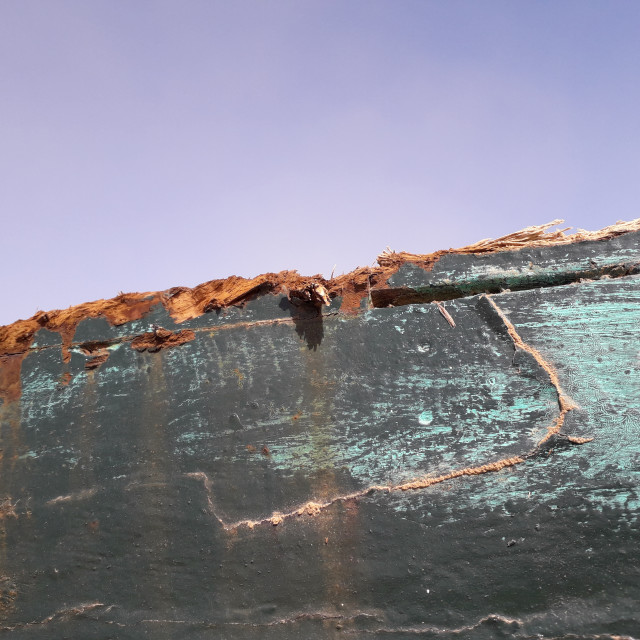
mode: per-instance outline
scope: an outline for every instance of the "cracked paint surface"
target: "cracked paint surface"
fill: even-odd
[[[120,441],[129,454],[110,462],[101,482],[141,466],[141,458],[155,454],[145,446],[135,453],[128,446],[149,378],[154,375],[162,386],[148,390],[162,406],[163,445],[169,449],[173,473],[205,472],[218,488],[230,474],[246,498],[239,500],[236,493],[216,488],[218,507],[229,521],[260,519],[272,512],[288,510],[293,495],[301,502],[317,500],[315,483],[300,488],[299,474],[322,477],[328,468],[343,479],[337,484],[349,494],[372,485],[400,485],[427,473],[437,477],[457,468],[480,466],[529,452],[546,431],[550,406],[557,405],[557,391],[536,361],[513,364],[513,343],[499,322],[492,328],[485,320],[492,312],[483,298],[457,303],[457,332],[441,321],[434,305],[372,311],[359,318],[328,317],[324,321],[324,351],[310,351],[288,324],[252,326],[206,335],[167,353],[159,361],[125,349],[116,349],[97,373],[78,371],[65,389],[58,389],[61,364],[48,370],[42,359],[52,360],[51,353],[38,352],[27,357],[23,365],[22,425],[27,434],[47,416],[55,420],[58,401],[73,413],[77,404],[86,402],[89,381],[96,414],[110,424],[108,448]],[[75,468],[82,461],[78,440],[70,435],[68,447],[49,449],[33,446],[37,459]],[[265,474],[280,486],[281,499],[265,494]],[[425,317],[431,319],[430,332],[424,333]],[[269,451],[268,458],[259,453],[265,446]]]
[[[0,405],[0,628],[14,635],[56,637],[330,638],[339,636],[465,638],[639,637],[638,512],[640,405],[638,328],[640,278],[623,270],[609,279],[494,294],[457,297],[441,305],[423,303],[343,312],[338,298],[322,311],[292,305],[287,295],[264,292],[246,305],[176,323],[163,305],[150,306],[147,315],[113,328],[102,318],[84,318],[63,345],[59,334],[41,328],[21,362],[19,399]],[[598,265],[634,257],[629,234],[604,243],[584,243],[539,249],[539,269],[582,264],[599,250]],[[463,275],[478,267],[476,256],[442,257],[442,270],[454,259]],[[93,357],[107,353],[97,367],[86,367]],[[488,259],[507,261],[506,252]]]

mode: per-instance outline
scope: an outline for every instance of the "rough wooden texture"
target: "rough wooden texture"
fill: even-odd
[[[10,379],[19,355],[19,391],[0,404],[0,627],[13,638],[160,638],[589,638],[640,637],[640,569],[637,562],[640,464],[640,276],[633,275],[640,256],[636,233],[593,241],[490,254],[444,257],[429,271],[405,264],[386,287],[412,299],[378,297],[375,285],[359,314],[342,310],[340,296],[324,307],[296,296],[263,291],[244,306],[218,310],[178,323],[158,300],[147,314],[113,326],[103,317],[80,318],[71,337],[40,328],[24,353],[6,355],[0,369]],[[448,288],[442,307],[422,301],[439,289]],[[573,276],[591,269],[595,282]]]

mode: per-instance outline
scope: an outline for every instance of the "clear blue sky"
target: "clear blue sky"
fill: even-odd
[[[231,275],[249,276],[289,268],[305,274],[343,272],[371,262],[384,247],[423,253],[501,234],[558,217],[574,226],[594,229],[640,215],[640,1],[594,1],[316,0],[171,0],[0,0],[0,266],[1,272],[0,325],[41,310],[59,308],[127,291],[164,289]]]

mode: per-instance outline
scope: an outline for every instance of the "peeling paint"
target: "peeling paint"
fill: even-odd
[[[38,316],[37,331],[14,326],[0,353],[4,400],[0,407],[0,483],[3,487],[0,523],[0,629],[21,633],[82,637],[113,632],[124,638],[147,634],[255,638],[414,635],[429,637],[611,637],[635,632],[640,594],[633,556],[638,545],[640,399],[637,336],[640,277],[627,269],[637,263],[637,230],[625,226],[626,233],[612,232],[570,243],[562,233],[549,243],[544,229],[466,251],[443,252],[429,258],[383,256],[381,266],[329,281],[298,276],[239,279],[113,301],[112,313],[138,301],[140,316],[114,328],[95,304],[84,319],[70,311],[63,337],[54,312]],[[610,278],[471,296],[467,278],[542,278],[555,262],[565,271],[610,268]],[[391,307],[376,306],[380,290],[433,285],[438,280],[457,294],[453,299]],[[174,313],[194,316],[177,324]]]

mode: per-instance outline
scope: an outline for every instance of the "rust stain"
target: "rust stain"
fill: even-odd
[[[368,297],[372,288],[385,289],[388,278],[406,263],[412,263],[430,271],[436,262],[445,254],[482,254],[521,249],[525,247],[546,246],[607,239],[640,229],[640,218],[627,222],[620,222],[595,232],[580,230],[570,235],[565,234],[566,229],[548,231],[563,220],[530,227],[497,239],[488,239],[460,248],[437,251],[429,254],[417,254],[387,250],[378,256],[376,267],[357,268],[351,272],[328,280],[319,275],[303,277],[294,270],[263,274],[249,279],[235,276],[209,281],[192,288],[176,287],[164,292],[122,293],[111,299],[104,299],[73,306],[65,310],[40,311],[30,318],[0,327],[0,397],[7,403],[17,400],[20,395],[20,363],[32,343],[35,334],[41,327],[61,334],[63,362],[71,360],[69,350],[78,323],[85,318],[103,317],[110,323],[117,326],[142,318],[154,305],[162,304],[177,323],[234,305],[242,305],[254,297],[266,293],[306,294],[321,304],[326,304],[337,295],[342,298],[341,313],[357,314],[363,299]],[[6,356],[22,356],[13,361]]]
[[[169,330],[158,327],[152,331],[142,334],[134,338],[131,342],[131,348],[139,352],[147,351],[151,353],[157,352],[164,349],[179,346],[195,339],[195,333],[191,330],[183,330],[175,333]]]
[[[4,463],[5,460],[10,463],[9,472],[9,479],[12,477],[17,463],[21,455],[25,453],[26,449],[21,441],[21,431],[22,409],[19,402],[0,404],[0,431],[5,444],[0,462]],[[8,439],[5,439],[5,428],[9,430]],[[5,485],[4,489],[9,492],[9,487]]]
[[[312,486],[312,499],[297,510],[301,516],[317,517],[314,529],[314,536],[318,543],[322,569],[319,581],[326,595],[326,599],[336,607],[345,606],[355,606],[352,591],[346,586],[353,583],[353,570],[347,549],[360,532],[359,509],[356,501],[345,502],[340,509],[323,511],[323,504],[338,494],[341,490],[335,468],[335,426],[331,417],[338,383],[331,374],[333,370],[330,364],[334,356],[331,352],[302,348],[305,373],[302,404],[298,413],[308,417],[309,449],[307,455],[316,472],[309,478]],[[286,518],[288,514],[273,514],[270,523],[273,527]],[[334,542],[330,550],[322,542],[330,537]]]
[[[173,467],[173,461],[167,433],[167,409],[162,399],[167,398],[167,382],[164,371],[162,358],[153,357],[146,352],[139,357],[148,365],[148,374],[142,388],[138,419],[132,420],[135,424],[135,428],[132,432],[132,443],[141,451],[149,452],[141,460],[138,477],[124,489],[136,490],[140,511],[132,516],[134,524],[142,533],[151,558],[150,562],[157,563],[161,566],[168,566],[168,542],[171,538],[171,528],[168,514],[173,511],[172,505],[177,499],[177,490],[170,481]],[[169,601],[171,590],[170,576],[162,572],[148,571],[141,579],[139,588],[144,589],[152,606],[158,607]],[[165,495],[167,503],[161,496]]]
[[[159,293],[133,293],[131,294],[121,294],[113,299],[90,302],[71,307],[65,310],[58,310],[47,312],[38,312],[32,318],[25,320],[19,320],[9,325],[0,327],[0,355],[20,354],[25,352],[30,346],[37,331],[42,328],[59,333],[63,340],[63,354],[66,362],[71,358],[68,349],[71,344],[78,323],[86,318],[103,317],[111,324],[117,326],[141,318],[156,304],[160,303],[161,297]]]
[[[9,577],[5,575],[0,575],[0,619],[4,619],[15,610],[15,604],[14,604],[18,594],[17,588],[13,580]]]
[[[19,399],[21,392],[21,379],[20,377],[22,362],[27,352],[13,355],[6,355],[0,356],[0,398],[7,404],[15,401]]]
[[[186,474],[204,481],[210,512],[218,521],[225,530],[234,532],[240,527],[246,526],[250,529],[263,524],[279,525],[286,519],[303,516],[316,516],[332,505],[356,500],[376,492],[389,492],[420,490],[458,478],[493,473],[525,462],[532,452],[519,456],[515,456],[473,467],[467,467],[437,476],[426,475],[404,483],[395,485],[373,485],[361,490],[345,495],[338,495],[322,502],[310,501],[288,512],[273,512],[270,516],[256,520],[248,519],[226,524],[214,511],[212,496],[212,484],[204,472]],[[519,348],[531,354],[548,375],[552,384],[557,392],[560,411],[558,416],[547,429],[547,434],[536,444],[536,450],[553,435],[560,433],[566,413],[576,408],[575,403],[562,389],[556,372],[552,365],[546,361],[539,351],[527,344],[520,336],[513,325],[490,296],[484,295],[502,320],[516,348]],[[569,436],[568,440],[577,444],[582,444],[592,439]]]
[[[243,388],[245,375],[237,368],[236,368],[232,370],[232,372],[236,377],[237,379],[237,383],[239,388]]]
[[[99,520],[95,519],[94,520],[87,522],[86,525],[88,532],[94,534],[99,532]]]
[[[68,362],[71,356],[69,351],[77,325],[86,318],[103,317],[112,325],[121,325],[141,318],[156,304],[162,300],[159,293],[133,293],[119,295],[112,299],[85,303],[62,310],[39,312],[27,320],[19,320],[9,325],[0,327],[0,397],[7,403],[16,401],[20,396],[20,374],[22,361],[31,345],[36,332],[43,327],[62,336],[62,354],[64,362]]]

